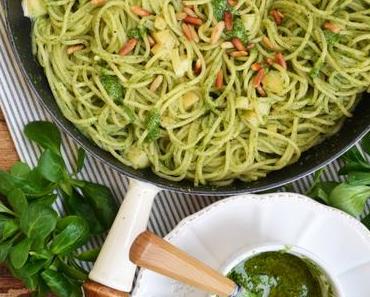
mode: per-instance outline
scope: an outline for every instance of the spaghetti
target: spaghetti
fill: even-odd
[[[349,117],[362,92],[370,90],[370,0],[274,0],[141,0],[45,0],[47,14],[35,19],[33,30],[34,52],[45,71],[52,91],[63,114],[98,145],[112,154],[124,164],[136,168],[150,167],[158,175],[171,180],[191,179],[196,184],[226,185],[236,179],[247,181],[255,180],[298,160],[301,153],[337,131],[345,117]]]

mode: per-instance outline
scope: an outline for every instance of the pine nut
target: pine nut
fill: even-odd
[[[263,68],[261,68],[258,72],[256,76],[254,77],[253,82],[252,81],[254,87],[256,88],[261,85],[261,83],[265,75],[265,72]]]
[[[341,28],[337,25],[331,22],[327,21],[326,21],[323,26],[326,29],[334,33],[339,33],[341,30]]]
[[[234,51],[229,54],[233,57],[237,57],[235,58],[240,57],[248,56],[248,52],[244,51]]]
[[[211,44],[216,44],[220,38],[225,27],[225,23],[222,21],[218,23],[217,23],[212,32],[211,37]]]
[[[271,11],[271,15],[274,19],[274,20],[277,25],[281,25],[283,21],[284,15],[278,10],[276,9]]]
[[[222,70],[219,70],[216,76],[215,85],[216,89],[220,90],[221,88],[222,90],[223,84],[223,74]]]
[[[226,12],[225,11],[224,16],[225,27],[227,31],[231,31],[233,27],[233,16],[231,12]]]
[[[255,63],[251,65],[251,69],[254,71],[259,71],[261,68],[262,70],[262,68],[261,64],[257,63]]]
[[[191,31],[190,26],[184,23],[182,25],[183,32],[186,38],[190,41],[194,40],[193,39]]]
[[[150,86],[150,91],[155,92],[159,87],[162,83],[163,81],[163,77],[162,75],[158,75],[153,81]]]
[[[253,43],[247,45],[247,50],[253,49],[255,46],[255,44]]]
[[[263,36],[262,38],[262,42],[264,45],[266,47],[270,49],[274,49],[274,46],[270,40],[267,36]]]
[[[196,75],[197,73],[197,75],[201,73],[202,68],[201,59],[198,59],[195,64],[194,67],[194,71]]]
[[[194,27],[194,26],[189,25],[190,30],[192,37],[192,38],[197,44],[200,40],[198,34]]]
[[[153,40],[152,36],[148,35],[148,40],[151,47],[155,45],[156,43],[154,39]]]
[[[236,6],[238,2],[237,0],[227,0],[228,4],[231,6]]]
[[[96,6],[101,6],[105,4],[106,2],[106,0],[91,0],[91,3]]]
[[[81,50],[85,48],[85,46],[81,44],[77,44],[79,45],[73,45],[68,47],[67,50],[67,54],[69,55]]]
[[[128,55],[136,46],[138,42],[138,40],[134,38],[133,38],[129,40],[128,41],[119,51],[119,55],[124,56]]]
[[[131,7],[131,11],[135,14],[142,17],[149,16],[151,15],[151,13],[143,8],[139,6],[135,6],[137,5]]]
[[[256,87],[256,89],[259,95],[263,97],[267,96],[266,95],[265,91],[264,90],[261,85],[260,85]]]
[[[176,14],[176,19],[180,21],[181,21],[188,15],[184,12],[179,12],[177,13]]]
[[[274,60],[271,58],[266,58],[266,63],[269,65],[273,65],[274,64]]]
[[[235,48],[239,51],[247,51],[246,47],[243,44],[239,38],[233,38],[232,41],[231,41]]]
[[[224,42],[221,44],[221,48],[224,49],[230,49],[234,48],[234,46],[231,42],[227,41],[228,42]]]
[[[197,16],[193,10],[189,7],[184,7],[183,11],[188,15],[193,17],[197,17]]]
[[[275,58],[276,63],[283,67],[285,69],[287,69],[287,64],[285,58],[282,53],[276,53]]]
[[[204,22],[199,18],[197,17],[194,17],[187,15],[183,20],[185,23],[199,26]]]

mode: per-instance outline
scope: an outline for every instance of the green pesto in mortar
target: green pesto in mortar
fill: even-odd
[[[322,273],[320,269],[311,262],[307,260],[283,251],[277,251],[275,252],[264,252],[248,259],[237,266],[227,276],[240,286],[245,288],[248,292],[248,297],[333,297],[333,291],[326,276]]]

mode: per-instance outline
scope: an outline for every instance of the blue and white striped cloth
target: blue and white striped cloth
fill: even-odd
[[[18,153],[22,161],[24,161],[33,166],[35,165],[39,153],[39,149],[26,140],[22,132],[24,125],[31,121],[43,119],[50,119],[50,117],[37,100],[35,95],[30,88],[24,78],[14,57],[6,30],[4,10],[0,4],[0,106],[5,115],[8,125]],[[200,197],[162,191],[155,200],[155,202],[149,222],[149,229],[160,235],[165,235],[175,227],[181,219],[209,205],[222,197]],[[92,157],[88,156],[85,167],[80,175],[85,179],[104,184],[111,188],[119,204],[124,198],[127,186],[127,178]],[[64,136],[63,149],[66,158],[74,165],[76,157],[76,145],[70,137]],[[293,186],[294,191],[301,193],[307,189],[312,181],[312,176],[308,176],[294,183]],[[332,180],[338,179],[336,173],[339,168],[338,162],[334,162],[327,167],[323,177]],[[96,247],[102,244],[103,238],[95,238],[91,243],[91,247]],[[57,205],[58,209],[61,210],[61,205]]]

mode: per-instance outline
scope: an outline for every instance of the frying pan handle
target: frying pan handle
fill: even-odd
[[[129,259],[129,251],[132,244],[136,237],[146,229],[154,199],[160,189],[152,185],[134,180],[130,180],[128,191],[99,255],[92,270],[89,275],[90,279],[96,282],[117,290],[125,292],[131,292],[136,266]]]

